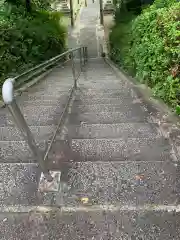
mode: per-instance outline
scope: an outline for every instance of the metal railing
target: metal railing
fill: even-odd
[[[35,67],[31,69],[16,77],[7,79],[4,83],[2,89],[2,96],[5,103],[12,116],[15,123],[20,130],[23,137],[27,143],[32,152],[36,159],[47,181],[51,181],[53,180],[48,168],[46,166],[45,160],[55,138],[60,122],[59,122],[57,129],[53,136],[50,144],[48,150],[44,157],[39,149],[34,138],[22,113],[19,107],[16,102],[14,95],[14,89],[33,78],[41,75],[42,73],[55,66],[60,62],[65,59],[66,60],[62,63],[67,62],[71,62],[72,72],[74,83],[71,90],[70,97],[73,92],[73,90],[77,88],[77,81],[80,75],[83,70],[83,68],[87,62],[88,56],[87,51],[87,47],[77,47],[79,48],[71,49]],[[78,74],[76,77],[75,60],[75,53],[77,52],[79,53],[79,57],[80,69]],[[60,118],[61,122],[62,115],[65,113],[65,109]],[[67,108],[69,100],[65,107]]]

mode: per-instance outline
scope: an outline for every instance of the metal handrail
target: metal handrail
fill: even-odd
[[[4,102],[7,106],[12,116],[15,123],[20,130],[23,137],[37,160],[38,163],[47,181],[52,181],[53,179],[50,173],[48,168],[46,166],[45,162],[47,151],[44,158],[38,147],[32,134],[22,113],[14,97],[14,89],[24,77],[29,78],[27,79],[32,78],[38,74],[39,75],[50,67],[52,67],[59,62],[62,58],[66,56],[70,57],[70,61],[72,62],[72,73],[74,81],[70,96],[71,95],[72,95],[73,90],[77,88],[77,81],[79,76],[75,76],[75,71],[74,52],[79,51],[80,61],[80,71],[84,70],[83,69],[83,66],[86,64],[88,55],[87,54],[87,47],[82,46],[75,48],[67,51],[43,63],[42,63],[35,67],[25,72],[20,75],[13,78],[8,78],[4,83],[2,89],[2,95]],[[51,146],[54,139],[54,134],[53,137],[51,141]]]
[[[34,77],[38,74],[40,75],[43,72],[49,67],[51,67],[55,64],[59,62],[60,62],[61,59],[66,56],[73,52],[75,52],[81,48],[82,49],[87,47],[85,47],[79,46],[81,47],[74,48],[69,50],[46,61],[34,67],[15,77],[14,78],[15,84],[15,88],[19,87],[22,83],[22,79],[27,76],[29,77],[28,80]]]

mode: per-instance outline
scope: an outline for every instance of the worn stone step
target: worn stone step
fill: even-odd
[[[180,238],[180,234],[178,230],[179,222],[179,213],[171,211],[154,211],[150,209],[145,211],[142,210],[138,211],[136,210],[132,211],[115,209],[117,210],[104,210],[96,208],[90,211],[88,207],[83,209],[73,208],[72,210],[64,207],[64,211],[52,208],[41,208],[36,209],[36,208],[27,213],[11,213],[13,214],[3,213],[0,214],[1,224],[1,232],[4,240],[13,239],[21,239],[25,240],[42,239],[57,240],[74,239],[74,240],[85,239],[103,240],[109,239],[118,240],[122,239],[124,240],[128,239],[135,240],[177,240]]]
[[[97,81],[97,83],[99,78],[103,80],[103,78],[107,78],[107,81],[116,80],[119,78],[114,72],[107,64],[105,65],[102,63],[97,63],[99,62],[93,63],[92,64],[93,60],[95,62],[96,59],[93,59],[88,62],[87,66],[86,70],[87,69],[86,73],[90,79],[91,80],[93,79]],[[97,58],[97,61],[99,61],[99,58]],[[119,79],[120,81],[123,79]]]
[[[53,108],[63,106],[67,101],[68,97],[70,93],[71,92],[61,92],[60,94],[56,95],[43,95],[39,96],[35,95],[30,95],[24,94],[16,99],[16,101],[18,105],[23,107],[32,106],[37,108],[40,106],[41,108],[42,104],[44,106],[52,106]]]
[[[85,73],[87,76],[87,83],[92,81],[98,83],[98,82],[100,83],[101,81],[105,83],[105,82],[110,83],[111,81],[114,82],[112,81],[117,81],[118,83],[118,78],[111,69],[102,67],[102,66],[103,65],[99,64],[98,63],[96,67],[87,67],[87,71]],[[119,79],[119,83],[123,82],[125,82],[121,80],[123,79]]]
[[[54,102],[54,101],[56,102],[57,100],[60,101],[67,98],[67,94],[68,96],[69,94],[62,92],[56,95],[51,92],[50,94],[46,94],[48,93],[40,95],[38,94],[31,94],[27,95],[26,93],[26,95],[24,94],[20,97],[24,98],[22,99],[27,102],[28,101],[47,101],[52,102],[50,101]]]
[[[134,103],[130,101],[127,101],[123,103],[109,104],[90,104],[84,105],[86,104],[77,104],[75,103],[72,108],[71,112],[74,113],[85,113],[94,112],[92,113],[101,112],[110,112],[113,116],[114,112],[120,112],[122,112],[121,113],[135,110],[137,113],[141,113],[142,115],[141,111],[143,112],[147,112],[145,106],[141,103]]]
[[[95,76],[95,75],[101,77],[101,74],[98,73],[102,73],[102,76],[109,76],[117,79],[117,77],[114,73],[114,72],[106,63],[98,62],[100,58],[95,58],[97,59],[91,59],[88,61],[87,68],[87,74]]]
[[[132,138],[124,139],[123,137],[119,139],[72,139],[72,149],[78,156],[82,161],[141,161],[170,161],[174,160],[174,156],[172,148],[167,139],[162,138],[164,137],[154,138]],[[56,144],[58,145],[58,141]]]
[[[43,90],[48,93],[49,92],[53,93],[54,92],[58,93],[65,92],[73,86],[73,80],[72,80],[69,82],[59,83],[59,84],[55,82],[54,85],[52,80],[52,82],[42,83],[41,86],[40,90],[38,85],[36,90],[40,91],[44,91]]]
[[[66,126],[67,130],[67,135],[71,138],[75,139],[78,138],[83,139],[104,138],[120,138],[120,137],[124,139],[131,138],[155,138],[161,135],[158,129],[158,125],[156,124],[142,123],[121,123],[119,124],[90,124],[74,125]]]
[[[68,86],[67,84],[63,86],[62,85],[60,86],[56,85],[52,86],[54,85],[49,86],[47,85],[41,87],[43,88],[39,89],[39,87],[38,87],[32,90],[36,91],[36,94],[44,94],[51,95],[56,94],[56,96],[57,96],[62,93],[67,93],[71,88],[73,84],[69,84]],[[52,82],[51,84],[53,84]]]
[[[104,89],[103,90],[93,89],[90,88],[85,90],[83,89],[79,90],[76,94],[75,103],[78,104],[94,104],[103,103],[107,104],[111,103],[118,104],[122,103],[126,104],[131,103],[143,103],[142,99],[138,98],[137,94],[136,93],[133,89],[127,89],[124,91],[118,90],[120,89],[112,90],[108,90],[108,91]]]
[[[125,88],[126,87],[124,86],[129,87],[132,85],[130,82],[126,82],[121,79],[117,78],[114,74],[113,72],[107,73],[99,72],[98,70],[98,76],[96,71],[94,71],[94,73],[87,71],[88,72],[84,72],[84,75],[83,73],[78,81],[79,82],[79,86],[83,88],[84,87],[89,87],[93,89],[98,88],[100,89],[106,86],[112,86],[112,89],[114,89],[114,87],[117,87],[117,89]],[[109,89],[111,89],[110,87]]]
[[[129,82],[124,82],[123,80],[119,79],[118,79],[112,75],[113,76],[108,76],[106,75],[104,76],[100,73],[98,77],[94,75],[97,75],[88,73],[85,72],[85,73],[81,75],[80,79],[78,81],[78,85],[81,90],[81,88],[83,89],[88,88],[96,90],[106,89],[113,90],[125,90],[125,88],[128,88],[132,86],[133,85]]]
[[[31,95],[39,96],[40,95],[55,95],[57,97],[61,95],[63,93],[67,93],[67,95],[72,86],[69,85],[69,86],[59,88],[59,89],[55,87],[54,86],[54,90],[53,88],[41,89],[37,89],[39,88],[35,89],[33,87],[33,91],[35,91],[35,93]]]
[[[87,105],[104,104],[116,104],[114,105],[120,104],[124,104],[131,103],[132,105],[133,101],[135,103],[139,101],[135,99],[135,101],[129,94],[123,95],[114,95],[116,94],[111,95],[111,93],[107,93],[105,94],[99,94],[95,96],[97,97],[90,96],[92,95],[86,96],[80,96],[74,100],[74,104],[75,106],[80,105]]]
[[[66,102],[60,102],[62,103],[58,105],[53,107],[54,106],[48,105],[49,106],[41,105],[36,107],[32,105],[20,106],[20,108],[26,121],[29,126],[33,125],[35,126],[48,125],[52,125],[57,124],[62,113],[64,109],[65,105]],[[4,110],[0,112],[0,125],[1,127],[6,126],[14,126],[14,122],[12,117],[6,108]]]
[[[150,162],[143,161],[139,162],[131,161],[133,162],[106,162],[102,161],[94,162],[69,162],[62,164],[61,162],[61,184],[60,190],[56,195],[48,194],[44,197],[44,205],[49,205],[52,201],[54,205],[61,206],[82,206],[81,198],[87,197],[90,205],[106,205],[106,204],[118,206],[140,206],[156,204],[157,205],[175,205],[178,201],[179,172],[175,164],[170,161],[158,162],[153,162],[153,160]]]
[[[55,125],[52,125],[48,126],[30,126],[30,129],[33,135],[34,139],[38,141],[49,140],[52,136],[53,132],[56,130],[57,126]],[[0,141],[20,141],[24,140],[24,139],[19,129],[14,126],[15,127],[7,126],[5,127],[0,127]]]
[[[50,100],[50,99],[45,100],[47,99],[41,100],[42,99],[36,100],[37,99],[33,100],[27,100],[19,102],[18,103],[19,106],[22,107],[32,106],[38,108],[38,106],[42,107],[43,106],[47,107],[45,106],[51,107],[57,109],[55,108],[60,108],[60,106],[64,107],[66,103],[68,98],[67,95],[65,95],[60,98],[61,99],[55,98]]]
[[[37,162],[37,158],[36,160],[32,153],[25,141],[0,141],[0,163],[30,163]],[[37,144],[39,148],[42,153],[42,155],[47,146],[47,141],[43,140],[43,141],[37,143]]]
[[[108,93],[108,90],[122,90],[126,88],[127,87],[128,89],[131,85],[127,82],[124,82],[120,80],[114,79],[113,79],[110,81],[107,76],[105,77],[102,76],[97,79],[95,78],[97,77],[88,76],[85,71],[80,77],[80,78],[78,81],[78,86],[80,90],[84,90],[84,92],[87,88],[87,90],[91,89],[95,91],[98,90],[96,91],[103,89],[101,90],[105,90],[106,87],[109,87],[106,89]]]
[[[30,204],[34,205],[38,204],[37,200],[37,196],[38,180],[40,175],[40,171],[37,164],[33,164],[25,163],[27,164],[17,163],[0,163],[0,207],[3,205],[10,205],[19,204],[26,205]]]
[[[87,88],[88,87],[83,87],[83,88],[79,86],[79,87],[76,94],[76,99],[74,100],[78,100],[86,98],[120,98],[120,99],[124,97],[126,100],[127,98],[128,97],[133,98],[133,100],[137,99],[137,96],[135,92],[132,88],[120,89],[121,88],[111,89],[107,88],[103,89],[99,89],[97,88],[93,89],[91,84],[91,87]]]
[[[47,81],[42,81],[39,86],[38,84],[32,87],[35,89],[40,90],[45,90],[52,89],[54,85],[55,87],[56,85],[55,91],[60,91],[64,89],[66,89],[72,86],[73,82],[72,80],[73,78],[72,72],[67,75],[66,73],[66,78],[68,79],[61,79],[62,76],[61,75],[59,80],[58,72],[53,76],[51,75],[50,79],[45,80]]]
[[[140,108],[134,108],[129,110],[125,109],[123,110],[125,111],[115,112],[108,111],[102,112],[104,111],[95,112],[91,111],[91,112],[80,112],[77,110],[75,111],[74,109],[73,111],[70,115],[69,113],[69,123],[72,124],[76,125],[85,123],[90,124],[110,124],[130,122],[132,123],[137,122],[152,122],[151,115],[147,114],[149,113],[145,111],[139,107]]]
[[[124,92],[127,92],[134,91],[135,88],[128,83],[126,82],[121,82],[120,80],[116,80],[108,81],[105,79],[97,81],[95,80],[96,78],[89,79],[89,75],[87,78],[87,80],[83,75],[81,76],[82,80],[81,82],[79,79],[78,83],[78,87],[77,91],[79,94],[96,93],[104,93],[119,92],[119,95]]]

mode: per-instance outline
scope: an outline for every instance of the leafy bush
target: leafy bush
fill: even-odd
[[[156,0],[153,5],[143,11],[143,13],[128,23],[124,24],[123,29],[121,25],[116,25],[112,31],[110,39],[112,49],[111,54],[112,59],[118,62],[117,58],[124,67],[129,71],[134,72],[136,76],[141,82],[146,83],[153,88],[155,95],[161,97],[166,103],[171,104],[175,109],[180,103],[180,78],[179,73],[180,69],[179,65],[180,59],[179,44],[180,46],[180,23],[179,19],[180,13],[180,3],[175,0]],[[115,58],[112,52],[119,52],[120,55],[116,54]],[[126,31],[126,37],[124,34]]]
[[[173,4],[178,2],[180,0],[155,0],[154,3],[150,8],[152,10],[153,10],[160,8],[169,7],[173,5]]]
[[[129,40],[131,37],[131,30],[130,32],[131,25],[131,21],[135,16],[131,14],[128,14],[121,22],[119,18],[119,23],[115,25],[112,29],[111,33],[109,37],[110,49],[111,49],[110,56],[113,61],[120,65],[126,65],[127,68],[127,66],[124,61],[129,54],[129,48],[130,48],[129,44]]]
[[[1,86],[5,78],[16,75],[21,72],[63,52],[65,48],[65,44],[66,32],[63,26],[60,26],[61,14],[54,12],[48,12],[44,10],[33,10],[30,15],[27,13],[25,8],[21,5],[18,7],[15,5],[8,4],[4,4],[0,14],[0,86]]]

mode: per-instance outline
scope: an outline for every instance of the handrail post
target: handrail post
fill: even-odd
[[[85,47],[83,47],[83,64],[85,67]]]
[[[86,64],[88,60],[88,56],[87,47],[85,47],[85,58],[86,62],[85,60]]]
[[[80,47],[79,51],[80,61],[80,65],[81,73],[83,70],[82,57],[82,51],[81,53],[82,49]]]
[[[16,102],[13,95],[13,88],[14,80],[12,79],[8,79],[4,82],[2,91],[3,95],[3,99],[9,110],[13,118],[15,123],[20,130],[22,134],[22,135],[30,148],[38,162],[46,180],[50,182],[51,181],[53,180],[52,176],[50,174],[49,170],[46,168],[45,163],[43,160],[43,156],[41,155],[40,151],[37,146],[35,141],[29,128],[23,116],[21,111]]]
[[[76,79],[75,68],[74,58],[74,54],[75,53],[71,52],[71,57],[72,67],[72,71],[74,82],[74,88],[77,89],[77,83]]]
[[[20,110],[15,100],[14,99],[12,103],[7,105],[8,108],[10,112],[13,117],[14,121],[21,132],[24,138],[28,144],[35,157],[36,157],[38,162],[47,181],[52,181],[53,179],[49,172],[49,171],[45,166],[45,162],[43,161],[43,157],[38,148],[31,132]]]

